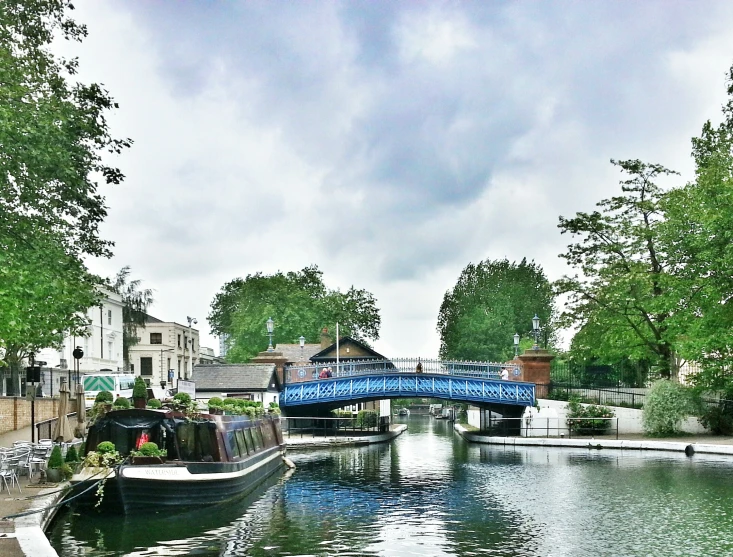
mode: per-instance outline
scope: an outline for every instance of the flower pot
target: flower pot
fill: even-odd
[[[47,480],[51,483],[57,483],[61,482],[63,478],[63,474],[61,468],[50,468],[46,470],[46,474]]]
[[[135,456],[130,459],[132,465],[150,465],[161,464],[165,463],[167,459],[165,457],[149,456]]]
[[[134,398],[133,401],[135,410],[136,409],[145,409],[147,405],[147,400],[144,398]]]

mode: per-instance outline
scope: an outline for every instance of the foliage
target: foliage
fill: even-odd
[[[147,400],[147,387],[142,377],[137,375],[134,382],[133,391],[133,395],[132,395],[134,399],[143,399]]]
[[[101,454],[110,454],[116,452],[116,448],[114,444],[109,441],[105,441],[98,444],[96,451]]]
[[[568,404],[568,411],[567,423],[568,427],[571,431],[582,435],[597,434],[605,433],[609,428],[611,424],[609,419],[615,416],[614,412],[609,407],[592,404],[583,405],[577,397],[570,397]]]
[[[74,463],[79,461],[80,459],[75,447],[73,445],[69,447],[65,456],[65,462],[69,462]]]
[[[60,467],[62,474],[63,479],[67,481],[73,477],[74,471],[72,467],[69,462],[70,461],[67,461]]]
[[[253,401],[231,397],[223,400],[221,404],[218,408],[222,408],[229,415],[246,415],[252,418],[264,415],[265,411],[261,401]]]
[[[629,178],[621,182],[622,195],[601,201],[596,205],[602,210],[589,213],[578,213],[571,219],[560,217],[559,229],[581,240],[569,245],[566,253],[561,255],[582,276],[564,277],[555,283],[556,293],[569,295],[569,300],[561,317],[566,325],[575,325],[581,327],[572,349],[588,354],[626,356],[636,359],[655,359],[663,375],[669,378],[673,352],[673,339],[670,335],[667,320],[670,314],[670,287],[664,259],[665,253],[660,245],[659,230],[663,218],[661,201],[664,193],[655,183],[656,178],[677,174],[657,164],[647,164],[637,160],[613,161]]]
[[[381,320],[374,296],[365,290],[352,287],[345,292],[327,289],[323,281],[322,273],[317,266],[309,266],[300,271],[267,275],[258,273],[235,279],[225,284],[213,300],[208,318],[214,334],[229,334],[230,348],[226,356],[233,362],[245,361],[255,356],[267,346],[265,323],[271,316],[275,322],[273,343],[294,342],[302,335],[311,343],[320,342],[321,330],[325,327],[334,332],[338,322],[341,334],[363,341],[378,339]]]
[[[97,468],[102,467],[110,468],[115,466],[123,460],[119,452],[113,449],[114,450],[102,452],[98,450],[88,452],[83,461],[82,462],[82,467],[93,467]]]
[[[695,402],[701,408],[699,422],[712,433],[716,435],[729,435],[733,434],[733,385],[728,385],[730,386],[719,394],[723,397],[718,401],[707,401],[703,400],[702,395],[706,393],[696,390]]]
[[[164,449],[160,449],[156,443],[152,442],[146,442],[140,446],[139,451],[131,451],[131,456],[159,457],[166,457],[168,452]]]
[[[109,133],[107,114],[117,106],[101,86],[73,82],[78,66],[76,59],[66,60],[53,56],[50,44],[58,38],[80,42],[86,35],[86,28],[66,16],[73,6],[67,0],[7,0],[0,6],[0,123],[0,284],[0,344],[5,364],[11,367],[16,392],[21,359],[41,348],[57,346],[66,334],[86,335],[85,311],[99,302],[99,278],[88,272],[84,261],[87,256],[109,257],[111,243],[100,238],[99,226],[107,214],[104,199],[99,192],[99,181],[117,185],[124,178],[119,170],[105,164],[106,152],[118,153],[130,144],[129,140],[115,140]]]
[[[682,421],[692,412],[692,401],[689,389],[677,383],[667,380],[660,380],[653,383],[645,399],[642,416],[642,424],[645,432],[651,435],[667,435],[679,433]]]
[[[114,399],[113,394],[109,391],[103,390],[98,393],[95,398],[95,403],[112,403]]]
[[[59,468],[64,464],[64,460],[62,455],[61,446],[55,445],[52,450],[47,464],[47,468],[56,469],[54,468]]]
[[[122,297],[123,309],[123,357],[125,369],[129,370],[129,353],[130,347],[137,345],[139,341],[137,334],[138,327],[144,327],[146,322],[147,309],[153,302],[153,291],[149,289],[140,289],[141,279],[130,280],[130,267],[125,265],[109,283],[111,289]]]
[[[368,410],[362,410],[358,412],[356,422],[356,427],[363,428],[370,428],[378,426],[379,416],[376,411]]]
[[[175,410],[190,416],[198,413],[199,409],[197,401],[193,400],[188,393],[180,392],[175,394],[169,405]]]
[[[272,414],[279,415],[281,414],[281,410],[278,404],[274,402],[269,402],[268,412]]]
[[[147,402],[147,407],[151,409],[158,409],[162,408],[162,404],[160,400],[156,399],[149,399]]]
[[[445,359],[504,361],[512,358],[514,354],[513,336],[517,333],[524,337],[531,335],[533,317],[536,313],[540,318],[546,338],[540,344],[554,343],[554,317],[552,289],[541,267],[533,262],[529,263],[524,259],[518,264],[506,260],[492,261],[488,260],[475,264],[469,264],[461,273],[455,286],[445,294],[439,311],[437,328],[441,339],[440,356]]]
[[[187,393],[183,392],[179,392],[174,395],[173,399],[178,402],[182,404],[189,404],[191,401],[191,396]]]
[[[222,408],[223,400],[219,397],[212,397],[208,402],[208,407],[211,408]]]
[[[113,408],[114,409],[128,409],[132,406],[131,405],[130,401],[126,398],[121,396],[117,396],[119,397],[114,401]]]

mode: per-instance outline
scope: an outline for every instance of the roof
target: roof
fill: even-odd
[[[273,381],[277,383],[274,364],[203,364],[205,365],[194,365],[192,379],[196,385],[196,391],[213,391],[236,392],[265,391],[269,389]]]
[[[369,354],[369,356],[347,357],[340,356],[342,361],[372,359],[387,360],[389,359],[380,354],[364,343],[350,337],[346,336],[339,338],[339,348],[348,344],[353,344],[360,347]],[[319,351],[310,358],[311,361],[331,361],[335,360],[336,343],[333,344]],[[329,355],[330,352],[334,352],[334,355]]]
[[[145,322],[148,323],[163,323],[165,322],[161,320],[148,314],[145,314]]]
[[[277,344],[274,350],[281,353],[286,358],[288,363],[304,361],[308,361],[313,355],[319,352],[322,348],[320,344],[305,344],[301,350],[300,344]]]

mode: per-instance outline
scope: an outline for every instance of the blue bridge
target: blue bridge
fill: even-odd
[[[434,360],[426,361],[406,359],[402,360],[375,360],[302,366],[289,366],[285,368],[284,385],[280,395],[280,405],[288,415],[316,415],[315,410],[327,411],[351,404],[389,398],[432,398],[469,403],[481,407],[500,407],[513,414],[535,404],[535,384],[513,380],[501,380],[502,373],[509,378],[518,378],[520,374],[519,364],[503,364],[484,362],[455,362]],[[331,377],[324,377],[326,366],[330,366]]]

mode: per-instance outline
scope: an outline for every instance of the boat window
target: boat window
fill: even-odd
[[[212,461],[214,456],[211,436],[211,432],[208,423],[185,423],[179,425],[176,430],[177,434],[181,460],[186,461]]]
[[[255,427],[251,429],[255,447],[256,450],[260,450],[263,448],[263,444],[261,434],[259,427]]]
[[[230,449],[232,458],[236,458],[236,457],[240,456],[239,448],[236,440],[235,431],[228,431],[227,434],[228,442]]]
[[[244,435],[242,430],[236,430],[236,436],[239,447],[239,451],[242,456],[244,456],[248,454],[247,446],[245,440]]]
[[[213,437],[216,431],[211,428],[213,424],[206,422],[197,424],[197,440],[200,453],[200,459],[203,461],[213,461],[218,460],[217,451],[215,450]]]
[[[246,429],[245,431],[244,429],[244,434],[248,447],[250,453],[254,452],[256,449],[254,443],[251,429]]]

